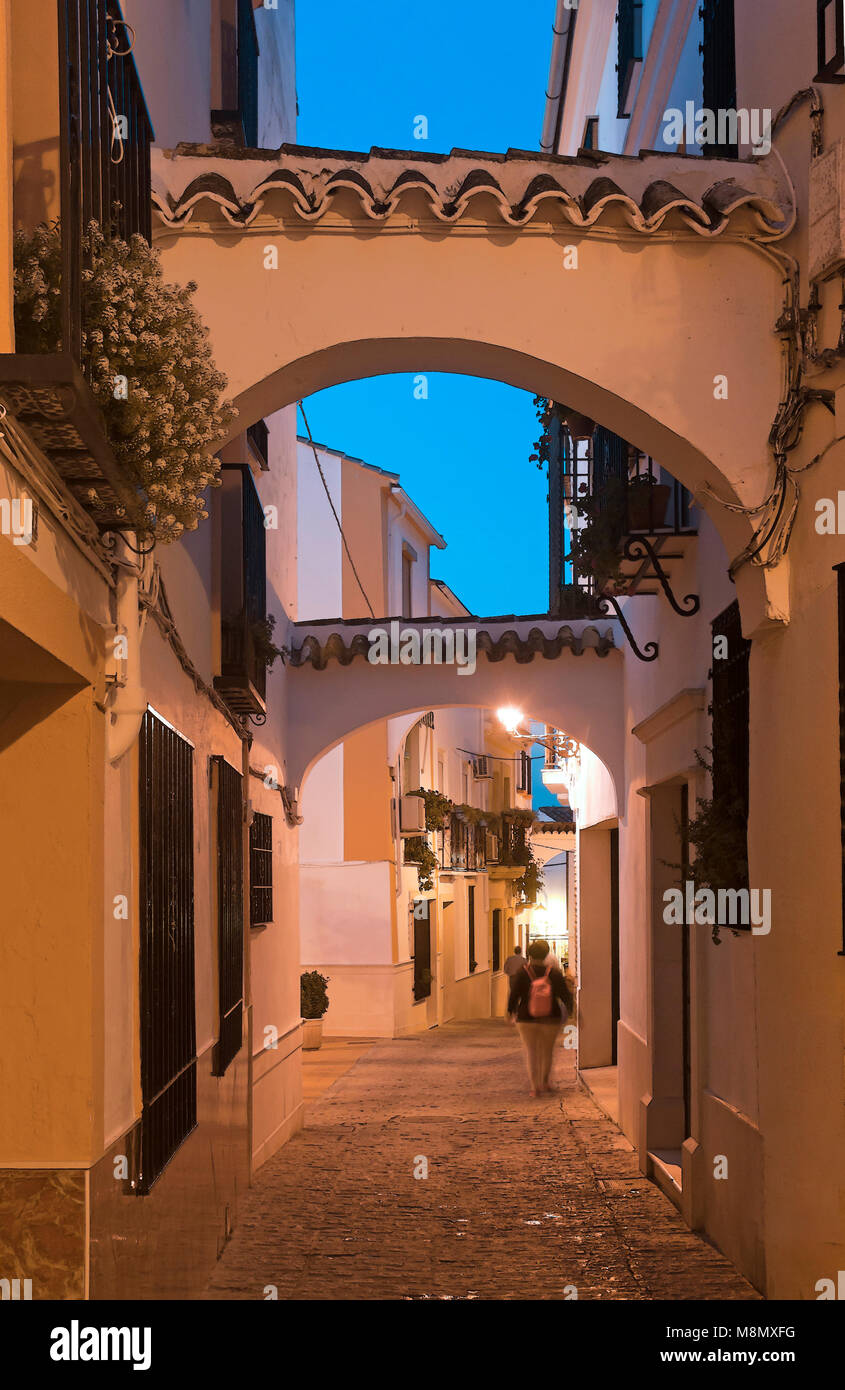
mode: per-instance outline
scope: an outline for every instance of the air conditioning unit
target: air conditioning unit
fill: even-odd
[[[400,807],[400,833],[404,835],[419,835],[425,833],[425,802],[422,797],[411,795],[401,796]]]
[[[491,764],[491,759],[486,755],[475,755],[473,758],[473,774],[475,778],[479,780],[486,779],[492,779],[493,774]]]
[[[499,858],[499,837],[493,833],[487,832],[485,840],[485,857],[488,862],[497,862]]]

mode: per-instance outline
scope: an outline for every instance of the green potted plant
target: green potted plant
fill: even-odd
[[[284,658],[284,649],[277,646],[274,640],[274,631],[276,623],[275,615],[268,615],[264,618],[254,620],[251,625],[252,640],[256,657],[260,664],[270,669],[279,657]]]
[[[302,972],[300,983],[301,1013],[303,1028],[303,1050],[318,1050],[322,1042],[323,1017],[329,1008],[329,1000],[326,987],[331,977],[324,977],[319,971]]]
[[[664,525],[672,489],[669,485],[658,483],[654,475],[649,472],[636,474],[629,480],[627,491],[627,521],[629,530],[651,532]]]
[[[601,491],[578,498],[574,501],[575,511],[583,524],[572,531],[568,559],[581,575],[592,577],[597,595],[607,592],[624,592],[627,580],[621,568],[621,543],[625,530],[626,515],[625,506],[627,487],[622,479],[610,479]]]

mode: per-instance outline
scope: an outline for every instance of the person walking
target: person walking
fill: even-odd
[[[503,968],[504,973],[511,979],[517,973],[524,968],[525,964],[521,946],[517,943],[512,954],[508,956],[504,963]]]
[[[532,1097],[554,1090],[549,1083],[555,1043],[561,1028],[568,1019],[572,1003],[569,984],[560,970],[545,964],[550,948],[547,941],[534,941],[528,949],[528,960],[520,971],[512,976],[507,1010],[509,1019],[516,1023],[523,1049]]]

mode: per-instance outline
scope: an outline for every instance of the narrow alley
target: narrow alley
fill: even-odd
[[[571,1053],[558,1046],[553,1077],[560,1091],[533,1102],[527,1095],[518,1037],[501,1019],[447,1025],[415,1037],[378,1042],[307,1109],[306,1128],[262,1167],[238,1214],[238,1227],[217,1266],[207,1296],[213,1299],[321,1299],[753,1299],[759,1296],[726,1259],[688,1228],[663,1194],[639,1172],[632,1146],[578,1085]],[[420,1159],[427,1160],[428,1178],[414,1178]]]

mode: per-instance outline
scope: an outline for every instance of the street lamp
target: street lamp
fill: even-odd
[[[497,710],[497,716],[505,731],[516,741],[523,745],[530,746],[538,744],[554,755],[556,760],[577,757],[580,752],[580,743],[566,734],[554,729],[544,734],[538,734],[522,731],[519,726],[524,722],[525,716],[518,708],[507,706]]]

